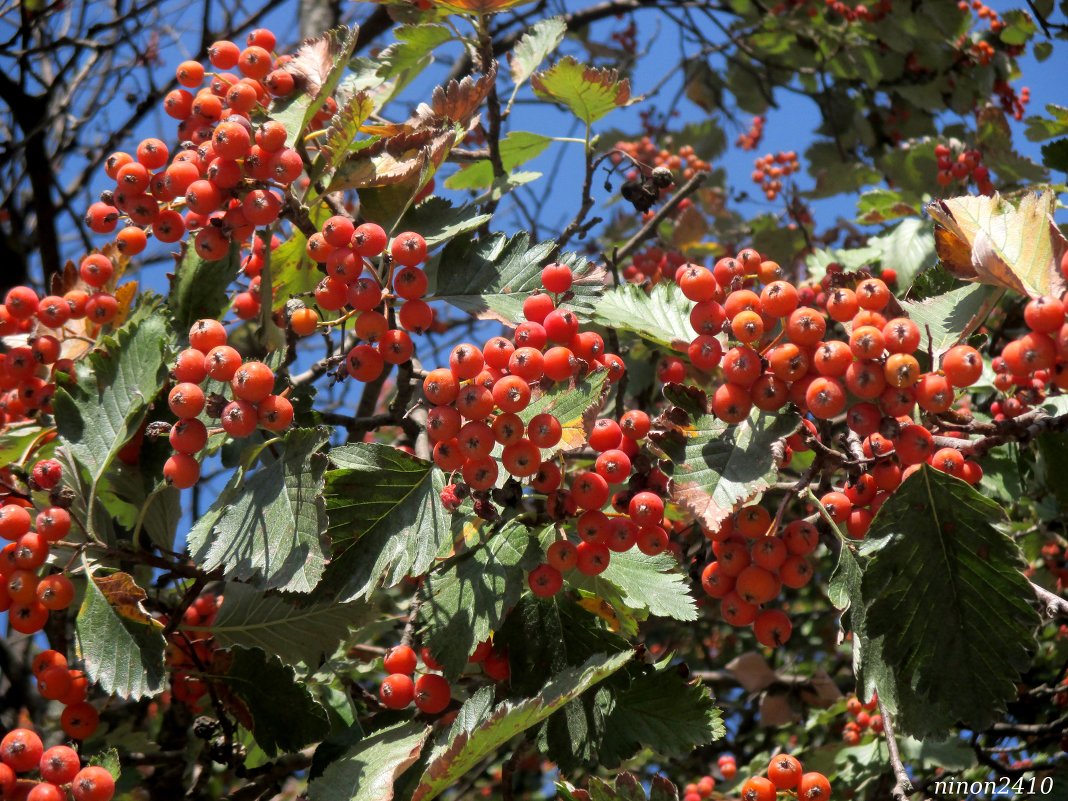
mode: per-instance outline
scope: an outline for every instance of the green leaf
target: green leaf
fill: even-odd
[[[897,489],[873,521],[864,550],[873,552],[862,577],[867,635],[886,638],[883,656],[899,683],[908,683],[928,705],[939,707],[938,714],[976,729],[985,729],[1003,714],[1007,702],[1016,698],[1020,673],[1029,666],[1033,627],[1038,623],[1031,587],[1021,571],[1025,566],[1017,544],[999,527],[1006,521],[1002,508],[966,483],[925,465]],[[901,719],[924,718],[926,709],[901,710]]]
[[[312,166],[309,177],[313,185],[321,176],[332,174],[346,157],[357,145],[356,140],[362,126],[374,110],[374,101],[366,93],[358,92],[348,99],[333,117],[327,128],[327,134],[321,145],[319,153]]]
[[[453,679],[461,673],[478,644],[489,638],[518,600],[525,586],[524,574],[539,563],[542,553],[537,538],[522,524],[512,523],[469,551],[458,556],[442,572],[432,572],[424,579],[420,593],[422,600],[418,617],[422,641],[441,664],[447,677]]]
[[[220,319],[229,306],[228,288],[239,272],[241,259],[239,246],[236,242],[232,244],[226,257],[215,260],[201,259],[190,241],[186,246],[171,278],[168,304],[178,329],[184,336],[196,321],[205,318]]]
[[[530,245],[529,233],[520,232],[510,239],[499,233],[474,241],[465,237],[456,238],[428,265],[429,299],[443,300],[481,319],[493,319],[512,326],[522,319],[522,303],[529,295],[543,290],[540,281],[541,268],[553,250],[553,242]],[[592,313],[600,298],[607,275],[604,269],[583,259],[565,254],[561,261],[571,264],[575,279],[572,289],[574,297],[560,306],[587,317]]]
[[[506,172],[510,172],[519,166],[535,158],[543,152],[553,140],[547,136],[524,131],[511,131],[500,141],[500,153],[502,164]],[[493,182],[494,178],[492,165],[487,158],[464,166],[445,181],[446,188],[456,190],[471,190],[488,188]]]
[[[689,321],[689,313],[694,304],[685,297],[675,282],[660,282],[647,292],[643,287],[630,283],[614,287],[606,291],[594,310],[594,318],[597,323],[613,329],[632,332],[652,343],[678,351],[685,351],[691,341],[696,335]]]
[[[517,414],[525,424],[538,414],[551,412],[561,424],[562,433],[560,443],[550,450],[572,449],[580,446],[586,442],[586,417],[594,407],[598,407],[604,398],[608,375],[608,370],[597,369],[585,377],[572,383],[555,383],[545,390],[534,394],[528,406]]]
[[[902,221],[887,234],[870,238],[867,244],[881,251],[881,263],[883,268],[892,268],[897,272],[896,289],[903,293],[910,288],[917,274],[937,262],[934,234],[929,223],[925,220],[918,218],[910,218]]]
[[[481,214],[477,205],[470,204],[454,208],[451,201],[436,196],[432,196],[406,212],[397,226],[398,230],[413,231],[423,236],[429,249],[448,241],[458,236],[475,230],[492,218],[492,215]]]
[[[229,578],[252,581],[261,588],[308,593],[316,586],[323,572],[326,556],[320,535],[328,526],[322,497],[327,459],[319,452],[329,439],[329,431],[322,429],[293,429],[275,446],[281,454],[250,475],[244,466],[237,470],[210,508],[192,528],[188,540],[190,552],[206,571],[222,568]]]
[[[689,592],[687,577],[679,571],[677,560],[667,552],[651,557],[634,548],[628,551],[620,553],[612,553],[608,567],[597,576],[588,577],[574,571],[568,575],[568,582],[604,598],[615,593],[605,591],[604,584],[609,584],[617,590],[619,597],[626,606],[633,609],[646,610],[653,615],[685,621],[697,620],[697,610],[694,600]]]
[[[434,49],[454,37],[448,26],[436,24],[420,24],[418,25],[402,25],[393,28],[393,33],[398,41],[384,48],[377,56],[377,60],[381,65],[378,71],[380,77],[390,79],[419,66]]]
[[[1025,121],[1027,126],[1025,135],[1028,140],[1037,142],[1058,137],[1068,135],[1068,107],[1060,106],[1053,104],[1047,104],[1045,110],[1051,117],[1030,116]]]
[[[920,216],[920,209],[917,204],[908,202],[903,199],[900,193],[892,190],[878,189],[863,193],[857,201],[857,221],[866,224],[875,224],[889,221],[902,217]]]
[[[34,443],[39,441],[45,429],[37,423],[30,421],[7,424],[0,433],[0,464],[8,465],[17,463],[21,464],[30,454],[30,450]]]
[[[352,628],[369,622],[374,612],[364,604],[304,603],[298,605],[279,595],[264,593],[248,585],[230,582],[221,590],[224,600],[212,625],[203,629],[212,635],[217,646],[224,649],[234,647],[257,648],[292,665],[303,663],[311,668],[317,667],[323,659],[333,654]]]
[[[279,752],[293,752],[322,739],[330,729],[326,711],[312,697],[305,683],[297,680],[294,670],[259,649],[236,648],[216,655],[212,663],[213,677],[225,684],[228,690],[226,700],[239,722],[250,731],[258,746],[271,757]]]
[[[85,761],[87,765],[103,767],[109,772],[114,780],[118,782],[121,776],[121,762],[119,753],[116,748],[112,747],[94,754]]]
[[[577,117],[588,125],[600,119],[614,109],[627,106],[639,99],[631,97],[629,79],[620,79],[617,70],[583,65],[571,56],[566,56],[547,70],[531,75],[531,84],[537,97],[564,105]]]
[[[566,21],[561,17],[552,17],[538,21],[518,41],[512,51],[510,60],[511,76],[517,87],[529,79],[541,62],[553,52],[563,40],[567,30]]]
[[[275,310],[282,308],[291,298],[311,293],[325,276],[319,269],[316,263],[306,255],[306,239],[295,227],[283,243],[271,252],[271,275]],[[308,297],[305,302],[310,306],[314,305],[314,300]]]
[[[429,762],[411,801],[429,801],[455,785],[456,781],[485,757],[520,733],[532,727],[626,665],[633,656],[629,651],[608,656],[602,655],[593,656],[582,666],[562,671],[549,680],[537,695],[521,701],[507,701],[496,706],[490,716],[471,730],[455,737],[444,752]]]
[[[1043,164],[1050,169],[1060,172],[1064,172],[1068,173],[1068,138],[1061,138],[1043,145],[1041,149]]]
[[[963,341],[981,324],[1004,291],[984,284],[969,284],[940,295],[934,296],[921,301],[902,301],[901,305],[906,315],[917,324],[922,334],[921,345],[927,347],[929,330],[933,352],[936,358],[957,343]]]
[[[599,751],[601,765],[610,767],[631,758],[643,748],[649,748],[663,756],[682,757],[702,746],[724,737],[726,732],[722,717],[709,690],[698,681],[687,681],[680,672],[680,667],[666,660],[651,671],[632,679],[628,687],[615,693],[613,709],[606,719],[605,736]]]
[[[141,605],[146,595],[128,574],[116,573],[103,578],[92,576],[87,580],[85,594],[76,618],[77,652],[90,679],[108,694],[135,699],[156,696],[166,688],[167,674],[164,667],[164,641],[161,625],[149,617]]]
[[[343,26],[331,30],[316,38],[303,42],[286,68],[302,78],[311,91],[296,93],[272,107],[272,117],[284,123],[287,129],[287,146],[292,147],[306,132],[309,124],[327,98],[332,95],[346,71],[357,42],[357,29]]]
[[[87,358],[88,368],[80,372],[77,385],[58,388],[54,401],[56,424],[64,446],[89,475],[90,481],[95,484],[111,464],[118,452],[140,426],[149,406],[161,391],[166,373],[166,353],[173,341],[157,298],[149,296],[116,333],[101,340],[101,349],[92,351]]]
[[[313,780],[308,787],[308,798],[312,801],[391,801],[394,797],[394,786],[397,778],[418,759],[431,727],[413,721],[397,723],[362,739],[341,758],[329,765],[319,778]]]
[[[708,413],[699,415],[691,424],[681,425],[663,415],[664,431],[654,435],[654,441],[673,464],[672,495],[674,501],[688,507],[707,530],[713,531],[739,506],[759,498],[774,480],[785,453],[782,441],[799,427],[800,421],[795,413],[766,414],[754,409],[748,419],[737,425],[728,424]]]
[[[438,498],[445,484],[443,475],[433,464],[383,444],[358,443],[333,449],[329,458],[339,468],[328,473],[325,497],[330,518],[330,533],[334,543],[335,557],[328,569],[323,589],[343,601],[355,600],[367,596],[380,586],[393,586],[409,575],[422,575],[452,546],[451,519]]]

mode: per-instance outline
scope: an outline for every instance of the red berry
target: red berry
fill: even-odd
[[[392,674],[398,674],[413,675],[417,666],[417,655],[411,647],[404,645],[399,645],[390,650],[386,655],[384,659],[384,666],[387,671]]]
[[[406,708],[413,700],[415,693],[415,684],[409,675],[399,673],[395,673],[386,677],[380,686],[379,695],[383,705],[389,709],[397,710]]]

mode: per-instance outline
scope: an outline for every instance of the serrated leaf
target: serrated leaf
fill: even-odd
[[[0,464],[20,464],[33,453],[35,443],[40,443],[47,429],[32,421],[26,421],[7,424],[0,433]]]
[[[165,355],[172,339],[156,299],[148,298],[126,324],[111,336],[102,339],[99,350],[91,352],[88,358],[88,369],[80,374],[77,385],[58,388],[54,401],[57,427],[64,446],[89,475],[91,482],[99,480],[118,452],[140,426],[149,405],[161,391],[166,373]]]
[[[306,131],[307,127],[326,99],[333,93],[344,74],[357,42],[358,28],[341,26],[301,44],[284,68],[294,75],[301,89],[288,98],[283,99],[272,108],[272,117],[283,122],[287,129],[287,145],[292,146]]]
[[[885,235],[869,238],[868,245],[881,251],[880,261],[883,268],[893,268],[897,274],[896,289],[901,292],[907,291],[911,286],[917,274],[936,262],[935,239],[928,223],[920,218],[910,218],[902,221]]]
[[[436,196],[432,196],[407,211],[398,224],[398,230],[413,231],[422,235],[430,249],[463,234],[472,232],[491,219],[492,215],[480,213],[477,205],[471,204],[455,207],[449,200]]]
[[[936,247],[943,264],[959,278],[982,282],[1031,296],[1046,295],[1060,296],[1068,286],[1060,270],[1060,261],[1068,244],[1053,222],[1052,214],[1056,201],[1052,191],[1039,195],[1028,192],[1016,208],[999,196],[962,197],[936,201],[928,205],[927,210],[942,227],[941,236],[936,237]]]
[[[227,691],[222,700],[234,714],[239,723],[251,732],[258,746],[271,757],[278,752],[293,752],[322,739],[329,730],[329,721],[325,710],[313,699],[304,682],[298,681],[293,669],[284,665],[277,659],[258,649],[237,648],[217,653],[212,660],[212,678],[224,684]]]
[[[664,418],[664,431],[655,435],[655,442],[674,466],[670,488],[673,500],[689,508],[705,528],[713,531],[739,506],[759,498],[774,480],[785,453],[782,441],[799,427],[800,421],[796,414],[781,412],[773,415],[754,410],[746,420],[736,425],[728,424],[710,414],[699,415],[690,425],[680,425]]]
[[[892,190],[876,189],[863,193],[857,200],[857,221],[866,224],[875,224],[889,221],[902,217],[920,216],[919,206],[905,201],[900,193]]]
[[[227,289],[237,276],[240,268],[240,249],[237,243],[232,244],[226,256],[216,260],[201,259],[190,241],[186,246],[171,278],[168,305],[178,330],[183,333],[187,332],[198,319],[220,319],[230,304]]]
[[[1061,138],[1043,145],[1041,149],[1043,164],[1050,169],[1068,173],[1068,138]]]
[[[614,694],[614,705],[606,720],[605,735],[599,750],[601,764],[611,767],[631,758],[643,748],[648,748],[663,756],[682,757],[699,747],[724,737],[726,732],[722,717],[709,690],[698,681],[686,681],[677,666],[662,662],[655,670],[633,678],[628,686]]]
[[[443,300],[481,319],[492,319],[513,326],[522,318],[522,303],[529,295],[542,290],[540,279],[542,266],[553,249],[553,243],[547,242],[531,245],[529,234],[521,232],[510,238],[499,233],[474,241],[464,237],[455,238],[428,266],[427,272],[430,283],[429,299]],[[607,275],[604,269],[583,259],[565,254],[560,260],[571,264],[575,279],[572,289],[574,297],[560,306],[585,317],[591,314],[602,292]]]
[[[215,501],[189,533],[188,548],[197,561],[205,570],[223,569],[228,577],[253,582],[261,588],[307,593],[315,587],[323,573],[326,557],[320,534],[327,528],[325,505],[322,499],[326,458],[319,452],[329,439],[329,432],[324,429],[292,429],[276,447],[281,454],[251,474],[244,468],[238,469]]]
[[[348,98],[328,124],[326,138],[322,141],[319,153],[314,162],[310,171],[309,178],[313,183],[325,174],[332,173],[354,147],[361,127],[374,111],[374,102],[370,96],[363,92],[359,92]]]
[[[273,305],[275,310],[282,308],[290,298],[310,294],[325,275],[306,253],[306,238],[294,227],[283,243],[273,250],[271,257],[271,281],[273,289]],[[312,298],[306,298],[308,305],[314,305]]]
[[[472,768],[486,755],[494,751],[513,737],[538,723],[623,667],[632,657],[630,651],[608,656],[602,654],[593,656],[582,666],[562,671],[549,680],[536,696],[520,701],[507,701],[496,706],[489,717],[469,732],[462,733],[453,740],[447,750],[428,764],[413,795],[413,801],[429,801],[454,785],[459,778]]]
[[[504,170],[509,173],[519,166],[539,156],[553,140],[549,137],[543,135],[525,131],[511,131],[500,142],[500,156]],[[483,189],[492,185],[494,178],[492,165],[487,158],[464,166],[444,181],[446,188],[454,190],[466,190]]]
[[[518,41],[512,51],[510,58],[511,77],[514,83],[518,86],[528,80],[542,61],[550,55],[561,43],[567,30],[567,25],[562,17],[551,17],[539,21],[528,30]]]
[[[212,625],[200,629],[211,634],[218,648],[257,648],[291,665],[302,663],[311,668],[317,667],[324,658],[329,657],[346,637],[350,629],[369,621],[375,613],[367,605],[360,603],[339,604],[329,603],[294,603],[280,595],[264,593],[249,585],[229,582],[220,590],[223,600]]]
[[[343,602],[365,597],[380,586],[393,586],[409,575],[420,575],[426,572],[436,559],[448,551],[452,543],[451,519],[438,498],[445,484],[443,475],[433,464],[383,444],[359,443],[332,449],[330,459],[339,469],[329,471],[324,495],[330,518],[330,533],[335,547],[335,557],[328,568],[323,590]]]
[[[1030,116],[1025,121],[1027,127],[1025,133],[1026,138],[1031,141],[1037,142],[1062,136],[1068,135],[1068,107],[1059,106],[1055,104],[1047,104],[1045,108],[1050,117]]]
[[[531,84],[537,97],[565,105],[573,114],[588,125],[600,119],[614,109],[624,107],[640,99],[631,97],[629,78],[620,79],[618,71],[606,68],[597,68],[582,64],[570,56],[566,56],[544,71],[531,75]]]
[[[576,572],[568,573],[568,582],[602,597],[615,594],[604,590],[603,585],[607,583],[616,589],[622,602],[631,609],[647,610],[652,615],[686,621],[696,620],[697,616],[696,604],[690,594],[686,576],[680,572],[678,564],[674,557],[666,553],[651,556],[644,554],[635,547],[628,551],[612,554],[607,568],[596,576],[589,577]]]
[[[394,797],[395,780],[417,760],[431,728],[421,723],[413,721],[394,724],[362,739],[342,757],[328,766],[319,778],[313,780],[308,787],[308,798],[312,801],[391,801]]]
[[[90,679],[109,694],[135,699],[156,696],[166,687],[166,673],[163,660],[165,643],[160,625],[149,618],[141,604],[147,596],[127,573],[116,573],[106,577],[90,576],[76,620],[77,650]]]
[[[86,761],[86,765],[102,767],[107,770],[117,784],[121,776],[121,762],[118,750],[112,747],[92,755]]]
[[[381,65],[378,70],[379,76],[387,79],[395,77],[421,63],[433,50],[454,36],[447,26],[433,23],[428,24],[402,25],[392,28],[397,42],[390,44],[378,54],[376,59]]]
[[[652,343],[678,351],[685,351],[691,341],[696,335],[689,321],[690,310],[694,304],[685,297],[675,282],[661,282],[647,292],[642,286],[628,283],[607,290],[595,308],[594,317],[596,322],[610,328],[632,332]]]
[[[426,184],[441,165],[454,145],[463,137],[465,129],[447,120],[417,129],[411,129],[377,139],[366,146],[350,152],[337,167],[327,189],[328,193],[349,189],[368,189],[410,184],[415,192]]]
[[[498,13],[533,1],[531,0],[431,0],[434,6],[458,13],[483,14]]]
[[[580,446],[586,442],[586,416],[594,407],[598,407],[604,398],[609,371],[602,369],[597,369],[585,377],[571,384],[555,383],[546,390],[534,393],[528,406],[517,414],[525,424],[538,414],[551,412],[561,424],[562,434],[560,443],[551,450],[572,449]]]
[[[936,358],[957,343],[963,341],[980,325],[1002,294],[998,289],[982,284],[971,284],[919,301],[902,301],[901,305],[905,313],[921,330],[921,344],[925,349],[928,344],[928,330],[933,354]]]
[[[524,573],[538,564],[542,554],[537,537],[522,524],[512,523],[469,551],[460,555],[443,571],[430,573],[424,580],[420,592],[422,600],[418,617],[422,642],[443,666],[445,675],[451,679],[459,676],[476,647],[498,628],[506,615],[517,602],[525,586]]]
[[[1002,508],[966,483],[925,465],[902,484],[877,513],[864,548],[872,553],[862,575],[866,627],[870,637],[883,636],[890,646],[883,649],[883,657],[894,672],[898,684],[907,683],[927,705],[939,707],[938,714],[978,730],[986,728],[1003,713],[1007,702],[1017,697],[1017,680],[1030,663],[1034,626],[1038,623],[1031,586],[1021,572],[1026,565],[1014,540],[999,527],[1006,519]],[[902,718],[925,718],[926,709],[898,709]],[[987,635],[993,626],[999,634],[994,639]]]

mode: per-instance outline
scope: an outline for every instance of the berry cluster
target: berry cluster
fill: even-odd
[[[32,663],[32,670],[41,698],[60,703],[65,707],[61,717],[61,726],[69,738],[76,740],[85,740],[95,732],[99,723],[99,714],[94,706],[87,701],[89,682],[83,671],[70,668],[64,654],[54,650],[44,650],[36,655]]]
[[[261,427],[273,433],[286,429],[292,421],[294,412],[291,402],[282,394],[274,394],[275,374],[266,364],[256,361],[243,362],[241,354],[229,345],[226,328],[217,320],[206,319],[195,322],[189,333],[190,347],[179,353],[171,372],[175,382],[168,394],[168,403],[171,411],[179,420],[170,428],[169,441],[175,452],[164,465],[163,473],[166,480],[179,489],[191,488],[200,477],[200,465],[196,455],[205,448],[210,432],[200,415],[219,419],[222,430],[235,439],[248,437]],[[206,395],[201,385],[209,379],[229,384],[233,399],[218,394]]]
[[[1024,319],[1028,332],[1006,343],[990,364],[995,372],[994,386],[1007,396],[991,404],[991,413],[999,420],[1016,417],[1043,401],[1051,387],[1062,391],[1068,390],[1068,328],[1064,301],[1050,296],[1041,296],[1030,300],[1024,309]]]
[[[786,754],[778,754],[772,758],[766,771],[767,776],[752,776],[742,784],[740,796],[743,801],[776,801],[780,793],[787,793],[801,801],[825,801],[830,798],[831,790],[829,781],[821,772],[804,772],[801,762],[796,758]]]
[[[971,0],[970,4],[968,0],[959,0],[958,7],[962,12],[974,11],[977,18],[981,20],[988,19],[991,32],[996,34],[1005,28],[1005,23],[1001,18],[997,11],[990,7],[980,0]]]
[[[299,307],[290,311],[290,326],[298,336],[307,336],[320,325],[335,325],[355,315],[354,333],[362,342],[351,349],[345,359],[345,369],[349,376],[366,383],[381,376],[386,364],[400,364],[409,360],[415,351],[409,332],[424,333],[434,322],[434,310],[423,300],[428,286],[427,276],[419,266],[427,258],[427,245],[422,236],[412,232],[400,233],[391,243],[381,226],[370,222],[355,226],[349,217],[335,216],[325,221],[321,231],[309,238],[306,246],[309,256],[325,266],[327,275],[314,290],[315,303],[323,310],[334,312],[349,309],[338,320],[321,323],[315,310]],[[385,254],[388,247],[388,268],[377,274],[368,260]],[[380,276],[394,291],[384,293]]]
[[[89,279],[83,279],[92,293],[79,288],[70,290],[63,295],[49,295],[42,298],[29,286],[16,286],[7,293],[0,308],[0,338],[24,334],[28,337],[25,343],[10,345],[0,356],[0,426],[33,417],[39,412],[50,413],[57,380],[61,374],[73,378],[73,361],[63,357],[64,328],[69,322],[84,320],[95,327],[112,321],[118,312],[119,304],[112,294],[100,290],[112,276],[111,261],[107,259],[106,275],[83,271]]]
[[[698,172],[709,171],[710,164],[699,157],[691,145],[681,145],[675,153],[665,147],[659,147],[650,136],[644,136],[634,142],[618,141],[613,148],[630,157],[633,161],[645,165],[650,169],[663,168],[687,180]],[[611,160],[617,165],[623,162],[625,157],[618,153],[614,153]],[[636,169],[627,173],[627,178],[632,181],[641,177]]]
[[[103,234],[113,232],[121,219],[129,224],[114,235],[118,252],[132,256],[145,250],[148,233],[164,244],[177,242],[189,231],[196,231],[193,241],[197,254],[206,259],[219,259],[228,251],[231,241],[247,241],[255,227],[276,221],[283,205],[279,191],[297,179],[304,169],[299,153],[286,145],[288,133],[283,123],[269,119],[256,126],[252,121],[257,111],[268,108],[273,97],[285,97],[294,90],[294,77],[271,56],[276,37],[262,28],[249,34],[249,44],[243,51],[230,41],[217,42],[208,50],[211,63],[216,70],[207,85],[203,85],[207,73],[199,62],[189,61],[180,64],[175,75],[181,87],[168,92],[163,102],[164,112],[178,121],[178,139],[184,145],[172,156],[164,141],[152,138],[143,140],[132,154],[118,151],[107,158],[104,171],[116,184],[86,211],[86,223],[92,231]],[[242,76],[223,72],[236,67]]]
[[[215,647],[212,635],[203,633],[212,627],[225,597],[211,592],[206,592],[199,595],[183,612],[180,626],[168,634],[167,663],[171,673],[171,684],[174,698],[191,709],[195,708],[208,694],[208,682],[205,677],[214,661]],[[166,625],[169,620],[163,615],[160,622]]]
[[[709,596],[720,600],[721,616],[734,627],[752,626],[757,641],[769,648],[776,648],[788,642],[792,632],[792,624],[786,613],[779,609],[761,607],[779,596],[783,587],[799,589],[807,585],[813,575],[813,567],[808,558],[819,546],[819,532],[813,524],[805,520],[794,520],[785,527],[781,535],[776,532],[770,513],[764,507],[753,505],[740,510],[710,535],[715,560],[706,565],[701,574],[701,586]]]
[[[1017,121],[1022,121],[1030,100],[1030,87],[1022,87],[1018,94],[1007,81],[999,80],[994,83],[993,88],[1003,111]]]
[[[424,379],[423,391],[431,406],[426,427],[434,444],[434,462],[447,473],[461,472],[464,488],[450,485],[442,495],[444,504],[455,509],[470,490],[484,505],[499,476],[498,461],[490,454],[497,443],[503,447],[499,463],[515,479],[529,479],[538,492],[556,491],[562,475],[555,463],[542,461],[542,449],[554,448],[562,439],[562,422],[548,412],[536,415],[526,422],[519,416],[531,402],[534,390],[579,379],[598,369],[608,370],[608,379],[615,382],[624,372],[623,360],[606,352],[600,334],[580,331],[578,318],[570,311],[557,307],[557,301],[548,292],[529,295],[522,305],[526,321],[517,326],[512,341],[500,336],[490,339],[482,349],[467,343],[457,345],[450,354],[449,367],[431,370]],[[543,287],[560,298],[571,290],[573,275],[565,264],[549,264],[542,272]]]
[[[7,799],[24,799],[28,801],[65,801],[72,796],[75,801],[110,801],[115,794],[115,780],[107,769],[99,766],[82,767],[80,755],[69,746],[59,745],[45,750],[40,737],[30,729],[18,728],[6,733],[0,744],[0,797]],[[40,779],[19,779],[17,774],[29,774],[36,771]]]
[[[396,710],[407,708],[413,701],[419,711],[433,715],[443,712],[449,705],[451,698],[451,688],[446,678],[438,673],[424,672],[413,680],[418,666],[418,659],[415,651],[408,645],[397,645],[384,656],[384,667],[388,674],[380,685],[379,698],[386,708]],[[440,669],[440,665],[426,661],[430,654],[424,654],[424,665],[429,669]]]
[[[41,630],[47,621],[50,612],[66,610],[74,599],[74,585],[63,572],[53,572],[47,561],[52,544],[64,538],[70,529],[71,517],[66,508],[56,503],[63,503],[60,493],[53,493],[50,505],[41,509],[34,519],[31,515],[32,505],[26,499],[13,495],[8,497],[0,508],[0,538],[11,541],[0,550],[0,612],[7,612],[11,628],[19,633],[32,634]],[[32,486],[46,491],[57,490],[62,477],[62,467],[55,460],[43,460],[35,465],[31,473]]]
[[[765,116],[756,116],[752,118],[749,129],[739,135],[736,141],[736,145],[743,150],[749,151],[754,150],[759,146],[763,136],[763,131],[766,120]]]
[[[773,154],[767,154],[754,160],[754,170],[751,174],[751,180],[759,186],[768,200],[775,200],[783,187],[783,179],[799,171],[800,167],[798,158],[795,152],[791,151],[781,152]]]
[[[876,696],[867,704],[862,703],[856,696],[851,696],[846,702],[846,711],[851,719],[844,724],[842,738],[847,745],[859,745],[865,731],[869,730],[876,735],[882,734],[884,728],[882,716],[878,714],[870,714],[878,708],[878,700]]]
[[[672,280],[679,267],[686,263],[686,256],[677,250],[667,250],[658,246],[652,245],[635,252],[632,258],[632,262],[622,270],[622,277],[626,280],[634,283],[654,285],[663,280]]]
[[[990,174],[988,168],[982,164],[982,153],[977,150],[966,150],[961,152],[954,158],[953,153],[949,146],[942,144],[935,146],[935,154],[937,161],[937,171],[936,181],[940,186],[947,187],[956,182],[966,183],[973,180],[976,184],[978,191],[986,195],[993,195],[994,187],[990,180]]]

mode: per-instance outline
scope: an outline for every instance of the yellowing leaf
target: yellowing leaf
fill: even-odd
[[[480,14],[501,12],[532,1],[530,0],[432,0],[433,6],[457,13],[463,13]]]
[[[531,76],[531,84],[537,96],[566,105],[580,119],[589,124],[601,118],[614,109],[627,106],[639,99],[631,97],[630,83],[628,79],[620,79],[618,71],[605,68],[596,68],[582,64],[568,55],[548,69]]]
[[[162,628],[162,623],[149,616],[142,603],[147,597],[147,593],[134,580],[130,575],[124,572],[118,572],[105,577],[92,576],[92,580],[105,599],[119,616],[138,623]]]
[[[612,631],[618,633],[621,628],[620,618],[615,609],[610,603],[596,596],[589,596],[581,599],[578,603],[579,606],[605,621]]]
[[[138,293],[138,282],[134,281],[130,281],[119,287],[115,292],[115,297],[118,302],[118,308],[117,313],[112,323],[113,327],[121,326],[128,318]]]
[[[962,279],[973,280],[1011,290],[1028,296],[1049,295],[1060,296],[1068,288],[1060,269],[1060,262],[1068,243],[1053,222],[1054,194],[1048,191],[1042,195],[1028,193],[1016,208],[1001,197],[969,196],[937,201],[928,205],[927,210],[943,229],[936,231],[936,251],[949,270]]]

